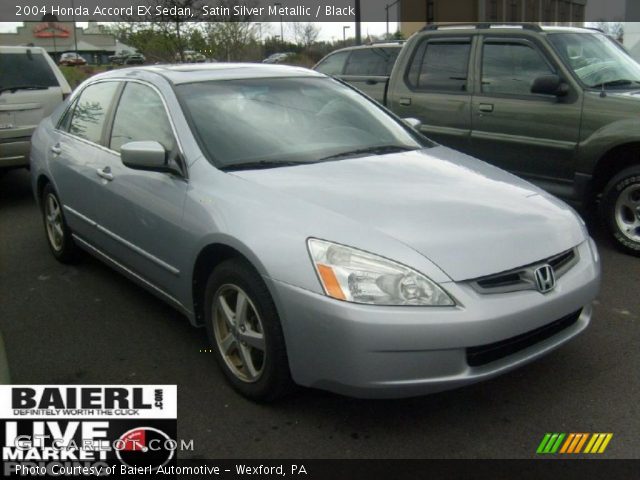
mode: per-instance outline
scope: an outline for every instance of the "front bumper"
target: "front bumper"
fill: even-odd
[[[476,293],[471,287],[462,283],[442,284],[458,300],[460,307],[393,307],[362,305],[339,301],[271,279],[266,278],[278,307],[283,326],[292,376],[296,383],[357,397],[389,398],[421,395],[463,386],[499,375],[540,357],[574,337],[588,326],[592,312],[591,303],[598,293],[600,280],[600,264],[586,241],[579,248],[580,262],[559,279],[556,288],[547,294],[531,291],[489,295]],[[516,338],[566,317],[575,312],[580,312],[570,324],[549,336],[505,356],[481,365],[471,366],[467,356],[468,349]]]

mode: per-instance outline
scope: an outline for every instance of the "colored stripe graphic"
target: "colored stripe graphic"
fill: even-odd
[[[598,433],[593,435],[585,450],[585,453],[598,454],[604,453],[605,450],[611,440],[613,433]]]
[[[606,449],[613,436],[613,433],[596,433],[592,434],[586,433],[546,433],[539,445],[536,451],[537,454],[553,454],[557,453],[564,454],[578,454],[582,453],[589,454],[602,454]]]
[[[538,447],[537,452],[539,454],[552,454],[556,453],[562,442],[565,436],[565,433],[546,433]]]

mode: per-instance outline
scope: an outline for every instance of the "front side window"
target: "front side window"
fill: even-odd
[[[482,92],[492,94],[531,95],[531,84],[539,76],[553,74],[553,70],[539,51],[528,44],[516,42],[485,42],[483,47],[482,66]]]
[[[359,156],[418,149],[432,144],[389,115],[375,103],[348,87],[328,78],[291,78],[244,79],[202,82],[178,85],[176,90],[190,124],[209,159],[220,168],[259,164],[272,166],[342,160]]]
[[[345,75],[357,75],[380,76],[388,75],[389,67],[389,62],[392,67],[397,55],[397,50],[391,61],[391,52],[398,49],[366,48],[364,49],[354,50],[349,58],[344,71]]]
[[[130,81],[124,89],[115,115],[109,145],[111,149],[119,152],[123,144],[134,141],[157,141],[169,152],[175,148],[175,142],[169,119],[163,103],[159,95],[151,87]]]
[[[553,33],[548,36],[550,42],[568,67],[572,70],[584,85],[590,88],[628,88],[637,89],[640,82],[640,65],[634,60],[617,44],[603,34],[595,33]]]
[[[90,85],[81,92],[80,96],[75,105],[68,130],[72,134],[95,143],[101,143],[103,129],[107,114],[119,84],[118,82],[101,82]]]
[[[345,62],[350,53],[349,51],[345,51],[332,54],[323,60],[315,69],[317,71],[324,74],[329,75],[340,75],[343,73]]]
[[[453,40],[449,41],[424,41],[417,49],[408,71],[407,80],[410,86],[416,89],[425,90],[442,91],[463,92],[467,90],[467,81],[469,57],[471,44],[469,40],[462,41]]]

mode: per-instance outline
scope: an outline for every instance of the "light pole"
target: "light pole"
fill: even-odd
[[[361,0],[355,0],[355,39],[356,45],[361,45]]]
[[[387,40],[389,40],[389,9],[395,5],[399,3],[400,0],[397,0],[389,4],[385,5],[386,15],[386,32]]]
[[[343,43],[345,47],[346,45],[346,30],[351,28],[349,27],[351,26],[345,25],[347,26],[343,26]]]
[[[280,23],[281,31],[280,37],[282,44],[284,44],[283,25],[283,17],[281,12],[279,15],[280,19]],[[282,7],[282,4],[279,2],[273,4],[277,7]]]
[[[71,4],[73,16],[72,15],[73,20],[73,24],[74,44],[76,57],[78,56],[77,35],[76,26],[75,11],[74,0],[71,0]]]

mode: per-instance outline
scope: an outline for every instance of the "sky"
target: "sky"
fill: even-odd
[[[355,36],[355,23],[351,22],[317,22],[316,24],[321,28],[318,40],[324,40],[328,41],[335,40],[339,40],[343,38],[343,26],[351,27],[345,30],[347,38]],[[361,28],[362,34],[362,38],[366,39],[368,32],[372,35],[383,35],[386,31],[386,22],[363,22]],[[280,22],[262,23],[262,34],[264,38],[271,35],[280,35]],[[0,32],[11,32],[15,31],[16,27],[23,24],[19,22],[0,22]],[[293,34],[290,30],[285,21],[284,28],[284,34],[285,40],[293,40]],[[389,28],[391,33],[395,32],[397,25],[395,22],[390,22]],[[87,23],[78,22],[78,26],[86,27]]]

